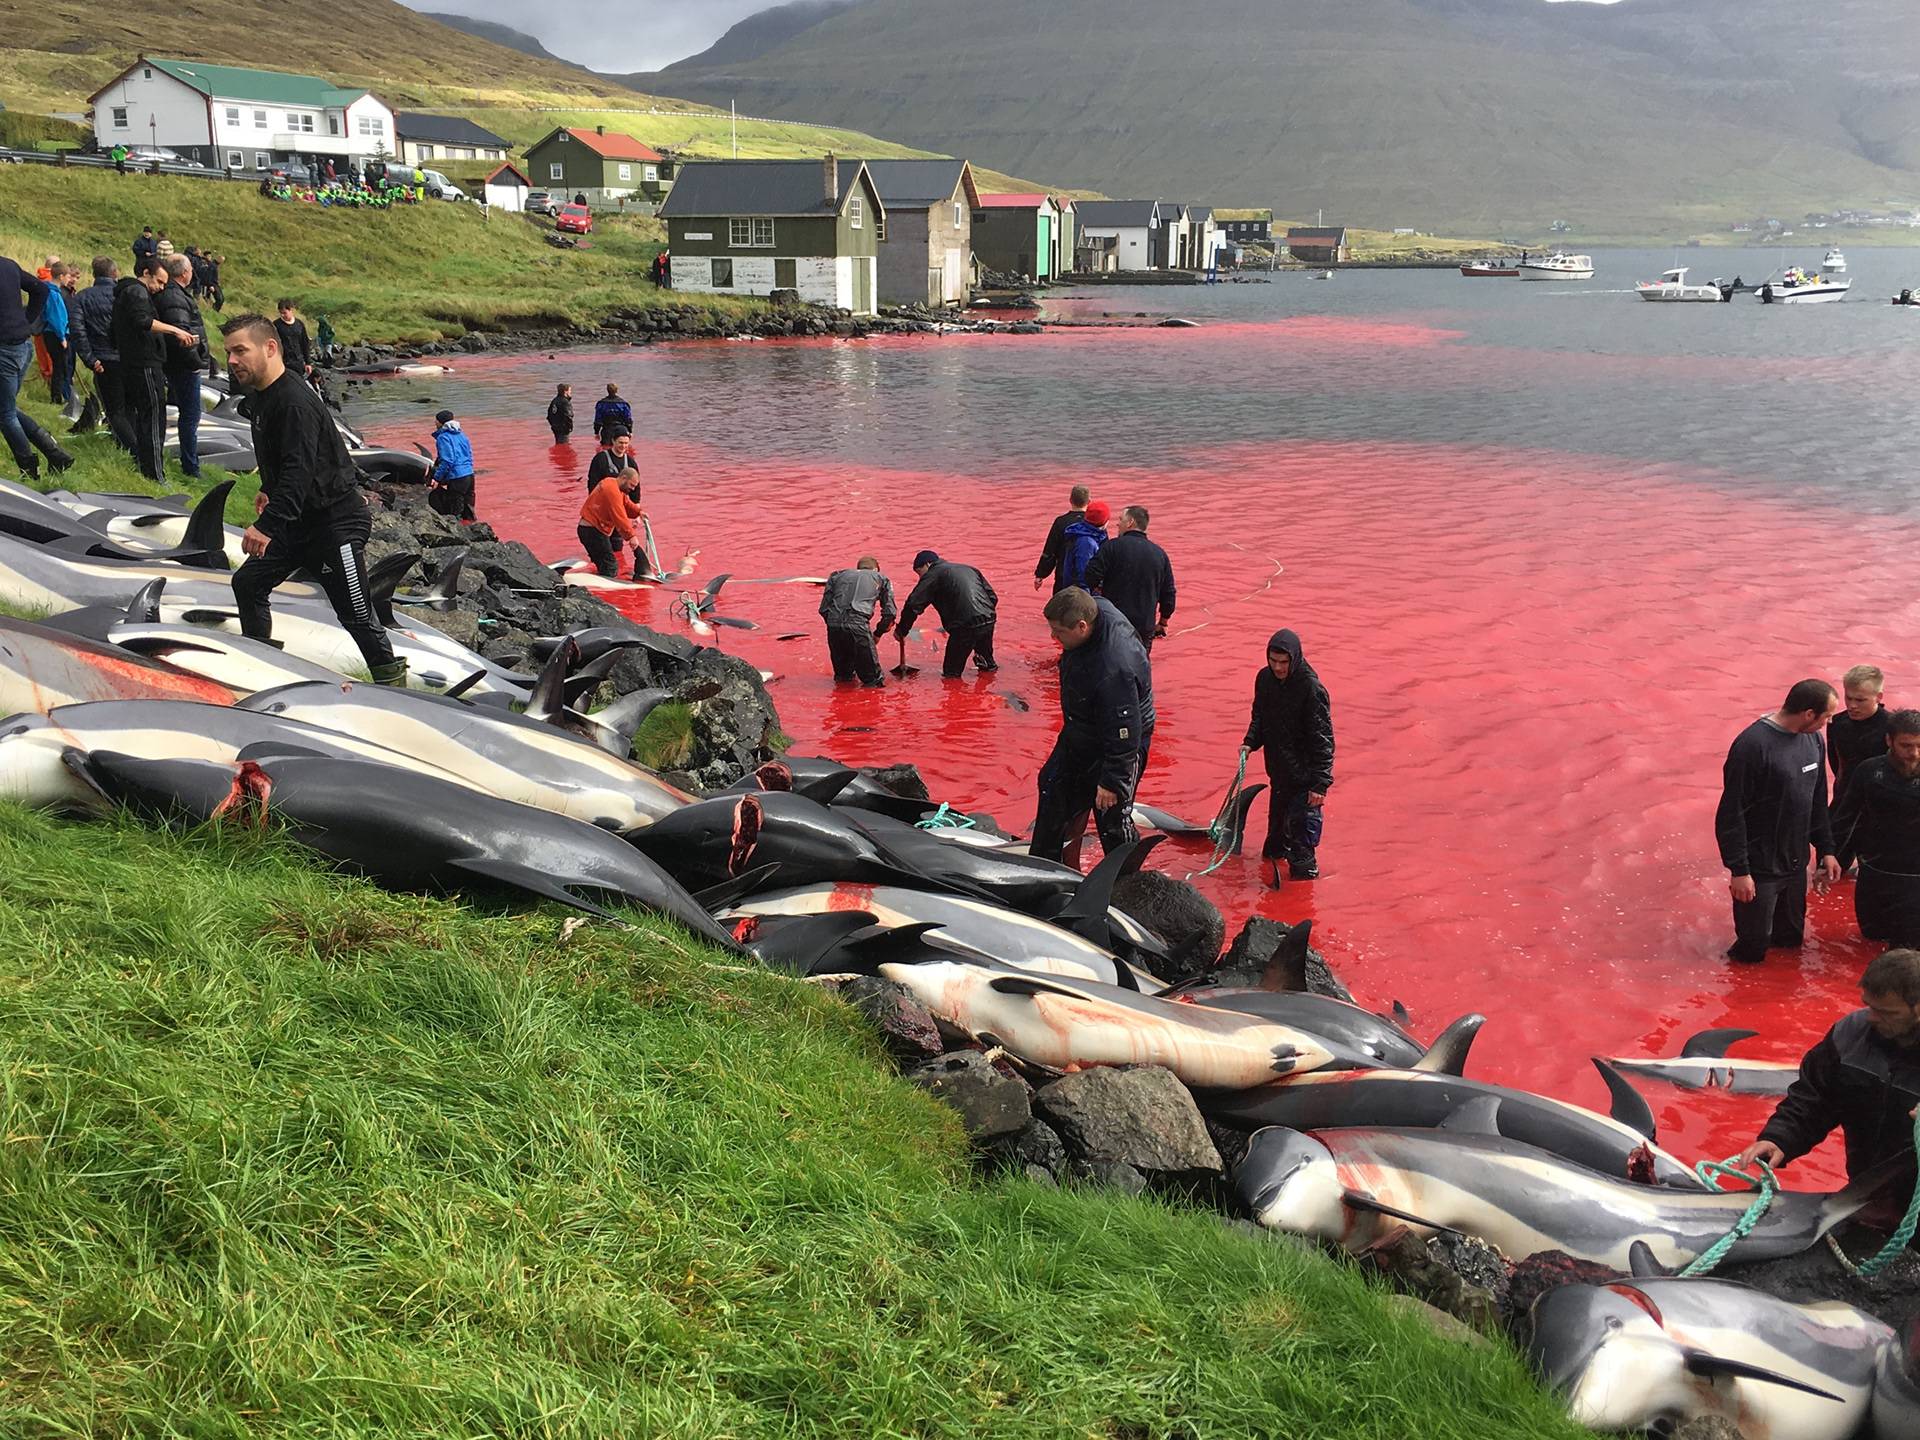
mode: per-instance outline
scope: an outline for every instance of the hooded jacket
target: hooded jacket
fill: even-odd
[[[1301,643],[1295,632],[1283,628],[1271,637],[1267,651],[1287,653],[1290,661],[1289,675],[1284,682],[1275,678],[1269,666],[1263,666],[1256,677],[1250,722],[1243,744],[1250,750],[1264,750],[1266,770],[1276,794],[1284,789],[1326,793],[1333,781],[1334,740],[1328,692],[1313,669],[1304,660]]]
[[[1090,590],[1107,598],[1127,617],[1144,643],[1150,640],[1159,624],[1174,614],[1176,595],[1172,569],[1167,553],[1142,530],[1126,530],[1102,546],[1089,563],[1082,583]]]
[[[818,612],[829,629],[865,630],[872,628],[877,637],[893,625],[897,613],[894,592],[889,579],[877,570],[848,568],[835,571],[829,576]]]
[[[101,276],[85,289],[77,292],[70,307],[72,318],[70,337],[81,360],[90,368],[96,360],[104,364],[116,364],[119,358],[112,336],[112,320],[114,280]]]
[[[204,322],[197,305],[184,287],[171,280],[153,300],[156,316],[165,323],[174,325],[195,336],[194,346],[186,346],[168,336],[165,341],[163,368],[170,374],[192,373],[211,368],[210,353],[206,344]]]
[[[69,329],[69,313],[64,292],[60,285],[49,282],[38,333],[47,338],[66,341]]]
[[[1055,574],[1057,590],[1070,587],[1085,587],[1088,567],[1097,553],[1108,541],[1106,529],[1081,518],[1069,522],[1063,529],[1058,556],[1058,566]]]
[[[1156,720],[1149,659],[1130,623],[1110,601],[1096,600],[1098,612],[1088,639],[1075,649],[1063,650],[1058,663],[1062,725],[1058,749],[1086,759],[1099,758],[1099,785],[1123,796],[1130,796],[1138,774],[1138,754]]]
[[[29,338],[43,311],[49,286],[11,260],[0,256],[0,345],[16,346]],[[16,304],[13,298],[16,292],[25,297],[24,305]]]
[[[1060,579],[1058,572],[1066,529],[1072,523],[1085,520],[1086,516],[1085,508],[1076,508],[1057,516],[1051,524],[1034,572],[1036,579],[1044,579],[1050,574],[1055,576],[1055,594],[1069,583]]]
[[[123,277],[115,286],[111,318],[112,341],[123,365],[129,369],[160,369],[164,359],[163,337],[153,332],[152,326],[157,317],[153,297],[138,277]]]
[[[1873,1165],[1899,1154],[1913,1155],[1914,1125],[1908,1114],[1920,1098],[1920,1046],[1905,1046],[1883,1039],[1871,1028],[1871,1012],[1862,1008],[1841,1019],[1802,1061],[1800,1074],[1758,1137],[1778,1145],[1789,1162],[1809,1152],[1836,1126],[1843,1131],[1849,1178],[1857,1178]],[[1895,1187],[1902,1200],[1910,1192]]]
[[[923,611],[931,606],[949,631],[993,624],[997,616],[997,595],[977,568],[956,562],[940,560],[933,563],[920,579],[906,601],[897,629],[899,634],[906,635]]]
[[[462,431],[457,420],[446,422],[433,432],[436,450],[436,457],[430,479],[440,482],[470,478],[474,473],[474,458],[471,443]]]

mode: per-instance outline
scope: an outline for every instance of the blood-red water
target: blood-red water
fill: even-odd
[[[1034,339],[688,347],[473,362],[432,389],[460,412],[482,462],[481,515],[548,559],[570,554],[591,440],[552,447],[540,417],[555,377],[574,378],[583,422],[604,375],[617,376],[641,413],[647,501],[668,565],[690,544],[701,550],[694,583],[732,571],[720,610],[759,625],[712,641],[765,669],[794,748],[863,764],[915,761],[936,796],[1023,827],[1032,817],[1034,776],[1057,727],[1054,655],[1030,576],[1039,542],[1071,483],[1088,478],[1111,503],[1145,503],[1179,573],[1179,611],[1153,658],[1160,723],[1144,800],[1205,823],[1228,783],[1267,635],[1292,626],[1332,695],[1339,750],[1318,881],[1263,891],[1256,859],[1233,859],[1199,883],[1229,918],[1314,919],[1316,941],[1366,1003],[1405,1002],[1426,1034],[1468,1009],[1488,1014],[1471,1073],[1606,1108],[1589,1056],[1671,1054],[1692,1031],[1735,1024],[1761,1032],[1741,1053],[1795,1059],[1855,997],[1868,946],[1855,935],[1847,885],[1813,902],[1807,948],[1738,970],[1722,958],[1731,920],[1710,826],[1727,742],[1797,679],[1899,654],[1917,606],[1889,588],[1920,540],[1913,522],[1863,518],[1820,497],[1763,491],[1706,466],[1607,459],[1546,448],[1391,440],[1394,397],[1351,438],[1268,439],[1236,409],[1238,438],[1136,446],[1138,388],[1166,365],[1189,377],[1232,355],[1243,367],[1231,404],[1301,405],[1251,353],[1314,368],[1301,393],[1391,362],[1394,392],[1500,384],[1536,363],[1524,350],[1454,346],[1461,333],[1422,323],[1318,318],[1193,332],[1057,333]],[[813,585],[789,583],[877,554],[904,596],[921,546],[981,566],[1001,593],[997,676],[942,681],[933,618],[910,656],[922,672],[876,693],[831,684]],[[1666,1146],[1687,1157],[1728,1155],[1751,1138],[1771,1102],[1647,1085]],[[671,630],[670,592],[638,591],[614,600],[637,619]],[[1178,874],[1204,866],[1207,846],[1167,842],[1154,863]],[[1096,416],[1082,432],[1041,434],[1023,410]],[[1789,1173],[1803,1187],[1841,1173],[1831,1145]]]

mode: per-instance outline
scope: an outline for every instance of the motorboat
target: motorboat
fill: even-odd
[[[1470,278],[1515,278],[1520,274],[1517,264],[1510,260],[1490,258],[1461,264],[1459,268],[1461,275]]]
[[[1336,274],[1333,270],[1330,269],[1319,272],[1314,278],[1321,280],[1332,280]]]
[[[1595,268],[1590,256],[1571,254],[1558,249],[1547,256],[1523,260],[1518,266],[1519,278],[1525,281],[1581,281],[1594,279]]]
[[[1824,264],[1819,273],[1797,266],[1789,267],[1781,277],[1764,283],[1756,293],[1762,303],[1784,303],[1809,304],[1837,302],[1845,299],[1852,282],[1836,272],[1830,272]],[[1839,252],[1829,252],[1829,260]],[[1844,256],[1840,262],[1844,268]]]
[[[1834,275],[1839,275],[1847,273],[1847,262],[1841,250],[1837,246],[1828,250],[1823,260],[1821,268],[1823,274]]]
[[[1660,280],[1653,282],[1642,282],[1636,286],[1636,292],[1643,301],[1670,302],[1721,303],[1730,298],[1731,290],[1716,280],[1706,283],[1687,283],[1688,267],[1677,267],[1664,272]]]

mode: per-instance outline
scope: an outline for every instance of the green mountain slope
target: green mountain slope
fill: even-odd
[[[1356,223],[1527,233],[1563,217],[1591,236],[1710,226],[1758,208],[1787,213],[1920,193],[1910,151],[1920,142],[1903,124],[1912,46],[1895,0],[1843,0],[1841,24],[1792,16],[1783,0],[1624,0],[1619,6],[1547,5],[1535,0],[1193,0],[1176,8],[1140,0],[1062,0],[1038,10],[1024,0],[978,0],[963,9],[927,0],[866,0],[749,62],[673,70],[675,93],[755,112],[854,125],[1015,172],[1067,176],[1107,192],[1271,205],[1290,213],[1326,212]],[[1844,32],[1806,53],[1793,42],[1809,30]],[[1861,71],[1877,58],[1884,71],[1875,88]]]

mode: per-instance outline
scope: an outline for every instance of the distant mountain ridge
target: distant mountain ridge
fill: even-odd
[[[854,6],[859,0],[791,0],[787,3],[757,13],[733,25],[707,50],[664,67],[665,72],[744,63],[758,58],[816,25]]]
[[[466,34],[491,42],[533,57],[578,69],[584,74],[591,73],[547,49],[537,37],[500,23],[455,13],[424,11],[418,12],[427,18]]]
[[[1510,0],[1052,0],[1042,7],[1028,0],[858,0],[754,54],[752,44],[626,79],[636,87],[774,117],[843,124],[1016,173],[1052,175],[1110,193],[1274,206],[1284,214],[1319,209],[1352,223],[1527,235],[1563,217],[1580,233],[1603,235],[1718,228],[1731,218],[1898,200],[1920,204],[1920,35],[1903,0],[1831,0],[1813,17],[1791,0],[1625,0],[1609,5]]]

